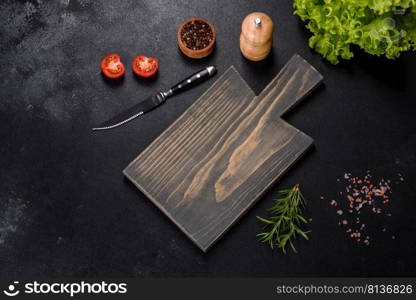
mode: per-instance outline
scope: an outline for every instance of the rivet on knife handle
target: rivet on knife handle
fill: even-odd
[[[174,95],[179,93],[192,87],[204,81],[212,76],[216,73],[216,69],[215,66],[210,66],[198,72],[193,74],[187,78],[183,80],[171,88],[168,92],[170,92],[170,95]]]

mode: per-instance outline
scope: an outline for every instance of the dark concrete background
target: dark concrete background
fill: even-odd
[[[307,47],[308,31],[293,13],[292,0],[232,1],[97,1],[81,0],[39,1],[0,1],[0,62],[2,70],[0,90],[0,277],[55,276],[416,276],[415,194],[416,104],[416,55],[408,52],[395,61],[369,56],[357,50],[353,60],[332,66]],[[324,85],[285,119],[315,139],[315,147],[244,217],[205,255],[142,194],[123,178],[121,170],[201,95],[210,83],[202,85],[173,99],[158,109],[117,130],[93,133],[90,128],[132,105],[150,93],[170,86],[191,73],[210,64],[217,65],[220,74],[233,64],[257,94],[296,51],[325,75]],[[328,203],[341,190],[336,180],[346,172],[362,175],[370,168],[376,176],[393,179],[401,172],[405,181],[395,187],[391,199],[392,218],[368,224],[374,231],[370,246],[359,245],[348,239],[337,223],[339,218]],[[262,229],[255,216],[265,214],[278,190],[299,183],[308,202],[307,216],[311,218],[311,240],[297,242],[299,254],[274,252],[258,242],[255,234]],[[272,55],[265,62],[251,63],[242,58],[239,51],[240,24],[245,15],[253,11],[267,12],[276,23],[275,41]],[[204,60],[190,60],[179,53],[176,43],[176,29],[183,20],[195,16],[205,17],[214,23],[218,33],[217,50]],[[102,56],[110,52],[118,52],[128,67],[124,81],[117,83],[105,82],[100,73],[99,64]],[[162,66],[156,79],[140,80],[132,76],[129,64],[137,53],[158,57]],[[380,228],[385,226],[388,232],[382,233]]]

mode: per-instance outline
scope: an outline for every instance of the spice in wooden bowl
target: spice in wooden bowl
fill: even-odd
[[[178,43],[179,47],[183,53],[189,57],[194,58],[202,58],[208,56],[213,50],[215,46],[216,37],[216,33],[214,28],[212,24],[208,21],[204,19],[200,18],[192,18],[182,23],[178,30]]]

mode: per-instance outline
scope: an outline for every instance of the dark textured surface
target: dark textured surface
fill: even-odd
[[[291,1],[79,1],[1,1],[0,62],[3,70],[0,85],[0,271],[1,277],[30,276],[381,276],[416,275],[415,195],[416,169],[416,103],[416,55],[408,52],[395,62],[358,52],[354,60],[332,67],[307,47],[308,32],[292,12]],[[208,64],[216,64],[220,73],[233,64],[257,94],[261,90],[296,51],[324,74],[326,84],[285,119],[315,139],[315,147],[207,254],[203,254],[142,194],[122,176],[121,170],[188,107],[210,84],[200,86],[178,97],[137,121],[111,132],[93,133],[89,128],[128,107],[151,92],[170,85]],[[361,176],[368,168],[379,177],[394,178],[399,172],[406,180],[395,187],[392,196],[392,216],[386,221],[389,235],[377,230],[369,247],[361,246],[347,239],[337,224],[339,219],[326,200],[339,192],[336,180],[347,170]],[[299,182],[309,203],[307,214],[313,219],[311,241],[298,243],[299,254],[281,255],[258,243],[255,234],[262,228],[254,216],[264,215],[278,189],[290,186]],[[238,44],[241,21],[246,14],[258,10],[268,13],[276,22],[275,41],[272,55],[265,62],[249,63],[240,56]],[[215,24],[218,34],[218,47],[210,57],[197,61],[182,57],[176,46],[176,28],[186,17],[203,16]],[[161,65],[159,76],[152,80],[136,80],[128,70],[123,81],[115,84],[102,80],[98,64],[103,55],[111,51],[119,52],[127,66],[137,53],[159,57]]]

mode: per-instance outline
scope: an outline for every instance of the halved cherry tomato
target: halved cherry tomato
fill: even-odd
[[[155,75],[158,70],[159,66],[159,63],[157,59],[152,57],[147,57],[143,55],[140,55],[135,57],[132,63],[132,68],[135,74],[142,77],[150,77],[154,75]]]
[[[125,71],[125,67],[123,63],[122,63],[119,55],[115,53],[111,53],[104,57],[102,61],[101,62],[101,69],[105,76],[106,76],[110,78],[118,78],[124,75]]]

